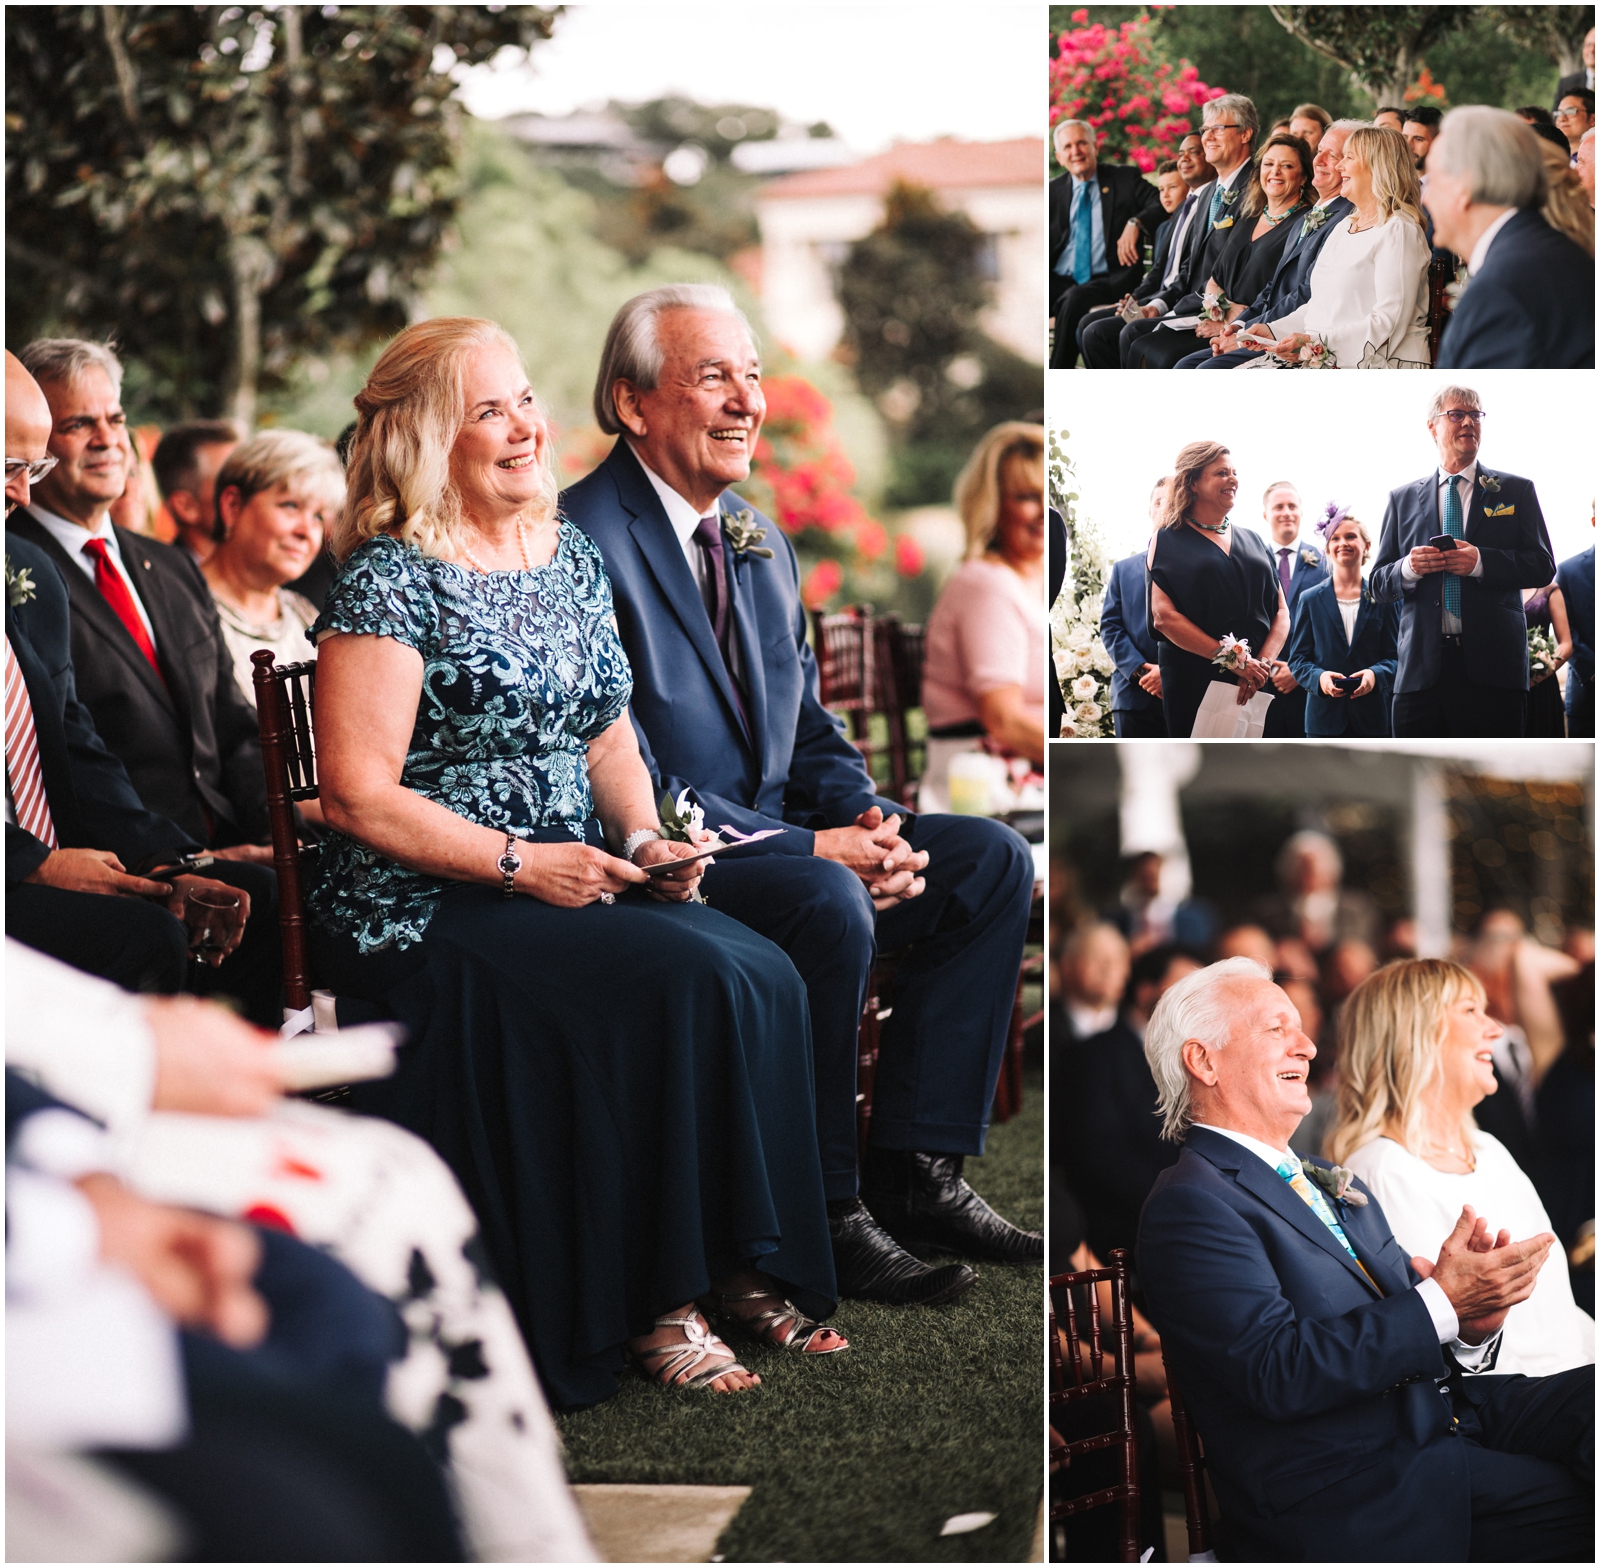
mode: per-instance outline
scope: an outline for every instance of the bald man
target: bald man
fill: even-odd
[[[8,518],[15,506],[27,506],[31,499],[31,480],[55,465],[48,455],[48,443],[52,430],[52,419],[48,405],[37,383],[17,358],[7,349],[5,356],[5,511]]]

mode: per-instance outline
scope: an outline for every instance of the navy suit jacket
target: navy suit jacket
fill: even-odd
[[[1399,607],[1392,603],[1378,604],[1364,591],[1359,605],[1353,639],[1347,644],[1341,616],[1331,581],[1326,578],[1301,596],[1294,611],[1286,660],[1307,698],[1306,735],[1384,737],[1391,733],[1390,709],[1396,668]],[[1378,684],[1365,698],[1330,698],[1319,690],[1323,671],[1349,676],[1366,669],[1372,670]]]
[[[1587,550],[1560,563],[1555,580],[1565,599],[1573,645],[1571,669],[1585,684],[1592,685],[1594,680],[1595,571],[1595,548],[1592,544]],[[1578,695],[1576,684],[1569,676],[1566,701],[1567,710],[1571,712]]]
[[[1528,687],[1527,629],[1520,589],[1543,587],[1554,578],[1555,562],[1533,482],[1517,476],[1485,469],[1481,462],[1464,522],[1465,538],[1481,552],[1482,577],[1461,577],[1462,648],[1469,680],[1476,685],[1527,691]],[[1390,492],[1369,584],[1377,601],[1401,604],[1396,693],[1421,692],[1439,685],[1442,667],[1442,573],[1431,574],[1410,585],[1402,578],[1402,563],[1409,552],[1444,531],[1438,515],[1437,467],[1424,478]],[[1493,493],[1484,489],[1485,477],[1493,478],[1501,488]]]
[[[1328,217],[1318,227],[1301,236],[1307,217],[1300,217],[1269,284],[1258,295],[1240,321],[1245,322],[1280,319],[1302,306],[1310,296],[1310,277],[1322,247],[1333,230],[1353,208],[1354,204],[1344,197],[1335,197],[1326,210]]]
[[[1145,558],[1143,552],[1121,559],[1113,565],[1104,590],[1100,629],[1102,641],[1116,666],[1111,689],[1112,711],[1146,710],[1161,703],[1137,684],[1142,665],[1159,663],[1159,654],[1146,622],[1147,591]]]
[[[67,590],[49,557],[28,542],[12,536],[5,541],[8,564],[30,572],[35,591],[27,601],[5,610],[5,629],[23,675],[33,716],[47,800],[60,847],[110,850],[129,868],[151,854],[167,855],[198,847],[175,823],[145,809],[121,762],[101,741],[88,710],[77,698],[71,654],[71,630]],[[38,867],[50,852],[47,845],[15,823],[6,823],[6,882],[19,882]]]
[[[841,721],[821,704],[793,547],[775,524],[759,515],[773,559],[729,554],[731,597],[744,673],[744,704],[754,733],[741,724],[732,686],[697,584],[658,496],[626,440],[619,439],[604,464],[561,496],[563,515],[587,532],[601,550],[613,589],[618,627],[634,673],[631,712],[644,759],[658,787],[676,794],[690,787],[714,830],[727,823],[744,833],[785,826],[789,830],[755,847],[754,852],[812,855],[814,830],[849,825],[872,804],[905,817],[905,808],[877,796],[861,755],[843,733]],[[724,513],[745,508],[742,499],[729,490],[718,501]]]
[[[1460,298],[1445,327],[1439,351],[1438,368],[1594,368],[1595,300],[1595,263],[1572,239],[1552,228],[1536,210],[1523,210],[1514,215],[1490,244],[1485,261]]]
[[[1178,1162],[1158,1178],[1142,1212],[1137,1255],[1148,1311],[1203,1443],[1221,1511],[1220,1553],[1244,1561],[1466,1561],[1471,1521],[1468,1456],[1434,1381],[1452,1371],[1407,1258],[1375,1199],[1363,1207],[1341,1206],[1340,1223],[1375,1285],[1364,1275],[1309,1206],[1255,1154],[1213,1130],[1190,1127]]]
[[[1318,546],[1297,540],[1294,551],[1289,592],[1286,601],[1292,616],[1302,594],[1330,578],[1325,554]],[[1269,540],[1267,544],[1276,574],[1278,546]],[[1315,557],[1312,562],[1307,562],[1304,557],[1306,551]]]
[[[1144,277],[1133,291],[1135,299],[1146,301],[1159,292],[1169,260],[1171,243],[1183,213],[1183,204],[1160,224],[1156,232],[1152,262]],[[1192,198],[1186,197],[1186,202]]]

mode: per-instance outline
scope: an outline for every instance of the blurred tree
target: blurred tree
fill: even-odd
[[[559,6],[330,6],[36,6],[7,8],[6,150],[7,335],[19,343],[45,329],[116,337],[130,362],[129,395],[148,417],[227,413],[247,426],[254,422],[258,387],[280,385],[298,355],[351,348],[402,326],[458,206],[456,72],[548,38]]]
[[[901,507],[948,502],[955,477],[980,435],[1000,420],[1038,415],[1043,405],[1042,369],[989,338],[977,324],[992,295],[980,272],[984,237],[964,214],[944,211],[926,189],[898,183],[887,195],[882,223],[851,246],[835,284],[847,323],[842,348],[852,361],[861,390],[876,401],[892,432],[891,475],[884,500]]]
[[[1470,20],[1472,7],[1439,5],[1354,7],[1269,5],[1268,9],[1283,28],[1310,48],[1345,68],[1375,103],[1403,104],[1405,91],[1415,77],[1426,51]]]
[[[1489,18],[1498,31],[1521,48],[1545,54],[1554,62],[1560,75],[1572,74],[1582,68],[1581,48],[1584,37],[1595,24],[1595,8],[1591,5],[1529,5],[1525,6],[1491,6],[1487,8]]]

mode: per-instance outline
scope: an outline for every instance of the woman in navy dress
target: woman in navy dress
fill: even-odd
[[[1390,737],[1392,690],[1396,669],[1400,604],[1379,604],[1373,600],[1361,571],[1372,550],[1372,541],[1364,524],[1332,505],[1318,531],[1324,532],[1331,577],[1301,595],[1295,610],[1287,660],[1298,684],[1307,692],[1306,735]]]
[[[809,1022],[803,982],[779,948],[692,898],[700,862],[652,882],[644,870],[694,853],[665,839],[626,708],[632,684],[598,550],[558,516],[545,425],[511,340],[491,323],[455,317],[411,326],[389,345],[358,398],[347,508],[334,537],[343,562],[312,635],[319,645],[316,710],[322,807],[333,829],[308,896],[315,962],[338,996],[380,1006],[410,1031],[394,1078],[356,1091],[357,1108],[389,1117],[429,1140],[451,1166],[478,1212],[488,1257],[514,1307],[553,1403],[574,1408],[609,1396],[626,1354],[657,1381],[733,1393],[755,1384],[695,1308],[702,1301],[728,1324],[787,1349],[820,1353],[846,1348],[840,1335],[811,1321],[832,1311],[836,1291],[814,1122]]]
[[[1178,453],[1161,521],[1149,546],[1149,624],[1157,639],[1166,730],[1170,737],[1189,737],[1208,686],[1221,681],[1237,687],[1239,703],[1249,701],[1270,679],[1270,663],[1288,638],[1289,614],[1268,547],[1252,529],[1232,529],[1229,517],[1239,480],[1227,449],[1217,442],[1192,442]],[[1211,663],[1227,634],[1249,644],[1250,656],[1234,674]]]
[[[1530,738],[1565,738],[1567,732],[1559,680],[1555,670],[1530,668],[1530,687],[1523,735]],[[1564,597],[1560,588],[1552,583],[1528,596],[1524,603],[1524,615],[1529,630],[1539,627],[1550,633],[1560,663],[1570,660],[1573,645]]]

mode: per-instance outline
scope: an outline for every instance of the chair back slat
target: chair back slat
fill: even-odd
[[[1162,1353],[1185,1501],[1185,1517],[1191,1558],[1210,1552],[1212,1548],[1211,1524],[1206,1485],[1206,1463],[1199,1440],[1168,1361]]]
[[[310,1006],[310,975],[304,916],[301,854],[295,822],[294,800],[317,797],[313,738],[309,714],[314,662],[276,667],[272,651],[261,649],[251,655],[260,739],[266,783],[267,806],[277,881],[285,1004],[296,1011]],[[300,783],[291,779],[291,764]]]
[[[1119,1420],[1114,1430],[1055,1444],[1051,1465],[1053,1475],[1068,1471],[1072,1457],[1104,1449],[1118,1449],[1120,1478],[1116,1486],[1077,1497],[1052,1497],[1050,1512],[1052,1523],[1099,1506],[1120,1506],[1120,1561],[1139,1561],[1137,1442],[1134,1407],[1135,1378],[1131,1298],[1128,1285],[1129,1254],[1117,1248],[1106,1267],[1054,1276],[1049,1280],[1051,1406],[1068,1406],[1094,1395],[1114,1396]],[[1112,1299],[1109,1323],[1104,1322],[1098,1298],[1101,1284],[1109,1285]],[[1080,1291],[1087,1297],[1081,1319],[1075,1298]],[[1072,1363],[1073,1383],[1067,1383],[1066,1362]],[[1080,1320],[1088,1336],[1086,1348],[1080,1330]]]

